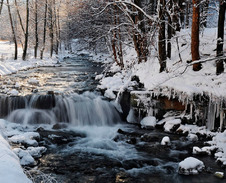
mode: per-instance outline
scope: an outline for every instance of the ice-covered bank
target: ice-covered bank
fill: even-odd
[[[12,150],[8,142],[3,138],[3,135],[0,131],[0,182],[3,183],[31,183],[32,181],[28,179],[24,172],[20,164],[19,158],[16,155]]]

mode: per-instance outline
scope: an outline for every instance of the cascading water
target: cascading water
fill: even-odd
[[[102,99],[101,97],[89,92],[85,92],[84,94],[80,95],[75,93],[69,96],[60,96],[46,95],[48,96],[35,95],[28,97],[24,97],[24,100],[17,100],[20,103],[16,103],[14,98],[8,99],[16,104],[12,108],[8,109],[9,114],[6,120],[23,124],[53,124],[59,122],[66,122],[76,126],[96,125],[97,126],[108,125],[112,125],[120,122],[120,117],[113,104],[109,102]],[[23,105],[22,107],[19,107],[21,102],[22,101]]]

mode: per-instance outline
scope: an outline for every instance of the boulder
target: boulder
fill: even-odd
[[[178,173],[180,174],[187,175],[194,174],[192,175],[197,174],[198,174],[203,171],[203,170],[205,167],[204,163],[201,161],[197,159],[192,157],[189,157],[179,163],[179,168]]]

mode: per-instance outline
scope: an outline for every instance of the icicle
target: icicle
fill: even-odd
[[[214,128],[216,109],[216,105],[214,104],[210,101],[209,103],[208,110],[207,124],[206,125],[208,130],[213,130]]]
[[[190,114],[192,120],[193,112],[193,105],[194,104],[190,103]]]
[[[220,115],[220,131],[222,131],[224,119],[224,112],[221,108]]]

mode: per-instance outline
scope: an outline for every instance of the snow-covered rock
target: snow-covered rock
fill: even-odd
[[[24,150],[20,148],[14,148],[13,150],[16,155],[17,153],[17,155],[20,159],[20,164],[23,165],[36,165],[36,163],[34,159],[31,155],[27,150]]]
[[[163,138],[161,142],[161,145],[170,145],[170,138],[168,136],[166,136],[164,137]]]
[[[20,93],[15,89],[13,89],[9,91],[8,94],[14,96],[16,96]]]
[[[96,76],[95,79],[95,80],[99,80],[103,78],[105,76],[102,74],[100,74]]]
[[[39,81],[35,78],[32,78],[27,81],[27,82],[32,85],[39,85]]]
[[[106,90],[104,96],[110,99],[115,99],[116,97],[116,96],[111,89],[107,89],[109,90]]]
[[[207,155],[211,155],[211,152],[215,150],[217,148],[213,146],[207,146],[200,148],[196,146],[193,147],[193,152],[191,153],[196,154]]]
[[[43,153],[45,153],[47,149],[44,147],[28,147],[27,150],[30,155],[35,158],[37,158],[41,157]]]
[[[35,139],[41,138],[40,137],[39,133],[35,132],[26,132],[26,133],[15,135],[7,139],[10,139],[8,140],[14,143],[18,143],[25,144],[29,146],[37,146],[38,144],[38,143]]]
[[[201,161],[197,159],[192,157],[189,157],[179,163],[179,168],[178,173],[181,174],[188,175],[193,174],[197,174],[202,171],[205,167],[204,163]]]
[[[154,128],[156,125],[156,118],[153,116],[149,116],[144,118],[143,118],[140,123],[142,127],[148,127],[151,128],[149,127]]]
[[[195,134],[188,134],[187,139],[190,141],[198,141],[198,136]]]
[[[172,131],[175,127],[180,125],[181,123],[181,119],[173,119],[175,120],[170,120],[165,122],[164,128],[165,132],[172,132]]]
[[[14,87],[17,89],[21,88],[20,87],[20,84],[17,82],[16,82]]]

